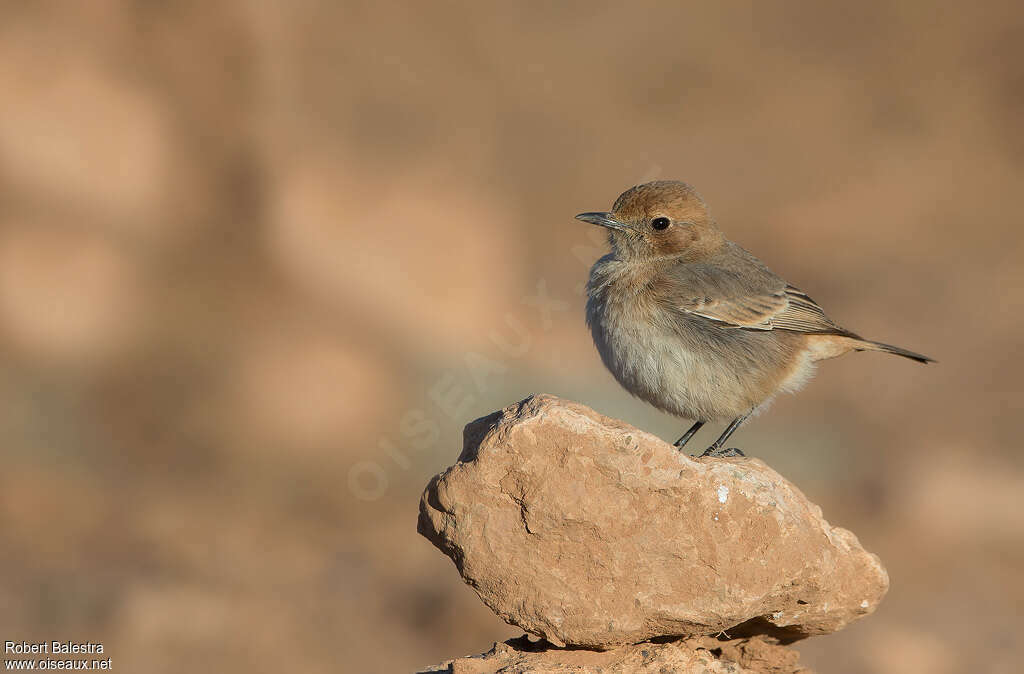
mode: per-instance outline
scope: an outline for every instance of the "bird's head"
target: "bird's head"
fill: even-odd
[[[644,259],[681,256],[694,261],[705,259],[719,249],[725,242],[724,237],[715,225],[702,198],[690,185],[679,181],[656,181],[633,187],[619,196],[610,212],[592,212],[577,214],[576,219],[608,228],[610,244],[617,255],[627,259]]]

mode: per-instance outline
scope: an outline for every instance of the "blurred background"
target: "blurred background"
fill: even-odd
[[[0,639],[102,641],[116,671],[408,672],[521,633],[493,616],[416,528],[418,498],[429,477],[455,462],[464,423],[539,391],[570,397],[674,441],[686,425],[629,397],[602,367],[583,321],[582,283],[604,242],[573,215],[607,208],[625,187],[656,178],[684,179],[700,189],[726,233],[820,302],[843,326],[938,358],[934,367],[870,353],[824,363],[815,381],[739,432],[735,443],[769,462],[887,563],[893,587],[876,615],[837,634],[800,643],[803,662],[824,672],[1012,672],[1020,667],[1024,550],[1021,358],[1024,235],[1020,200],[1024,176],[1024,12],[1019,3],[598,3],[142,2],[94,0],[44,5],[4,1],[0,10]]]

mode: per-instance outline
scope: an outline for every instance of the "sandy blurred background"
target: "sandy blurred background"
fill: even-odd
[[[399,672],[488,648],[492,641],[519,635],[484,608],[447,560],[415,533],[418,496],[429,477],[456,459],[464,422],[541,390],[570,397],[674,440],[686,425],[633,400],[604,372],[583,323],[581,284],[602,243],[574,213],[608,208],[621,190],[645,179],[678,177],[698,186],[728,234],[813,296],[844,326],[939,358],[936,367],[866,353],[827,363],[802,395],[785,398],[736,436],[736,443],[768,461],[883,558],[891,573],[892,591],[875,616],[840,633],[801,644],[804,662],[825,672],[1012,672],[1020,667],[1024,552],[1021,359],[1024,150],[1024,12],[1018,3],[723,3],[670,7],[665,3],[568,3],[138,2],[98,0],[40,6],[6,1],[0,15],[0,639],[101,640],[120,672]]]

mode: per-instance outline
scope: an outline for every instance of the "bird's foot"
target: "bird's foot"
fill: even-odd
[[[713,445],[700,454],[699,457],[724,458],[735,457],[745,457],[744,452],[737,448],[721,448]]]

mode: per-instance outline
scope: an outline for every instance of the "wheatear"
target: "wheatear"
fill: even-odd
[[[926,363],[933,359],[904,349],[864,339],[834,323],[807,294],[783,280],[747,251],[727,239],[714,223],[703,200],[690,185],[675,181],[657,181],[630,188],[617,199],[611,212],[590,212],[575,216],[580,220],[608,228],[611,252],[594,263],[588,283],[587,321],[602,360],[621,385],[631,393],[668,413],[696,421],[675,444],[680,448],[709,420],[732,419],[726,430],[701,456],[736,456],[743,452],[722,447],[732,433],[755,411],[779,392],[794,392],[812,376],[815,362],[855,351],[883,351]]]

